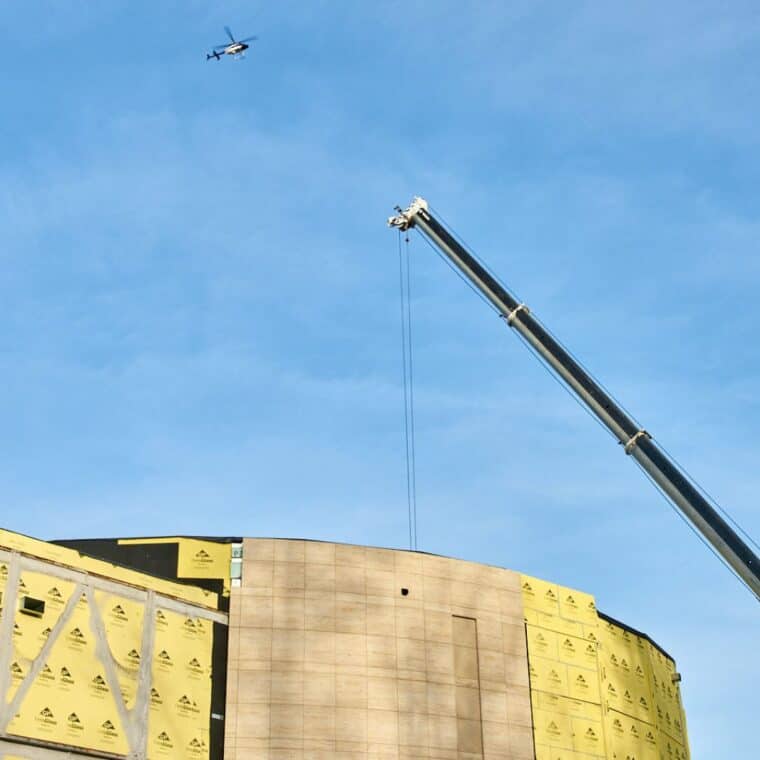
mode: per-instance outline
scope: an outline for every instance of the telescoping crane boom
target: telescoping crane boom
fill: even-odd
[[[633,457],[687,519],[760,600],[760,559],[700,492],[690,479],[654,441],[646,431],[638,426],[616,402],[537,320],[525,304],[521,303],[501,285],[431,212],[426,201],[416,197],[406,211],[397,207],[397,214],[388,220],[389,226],[404,230],[414,227],[439,249],[442,253],[496,309],[509,326],[517,331],[585,405],[614,435],[623,446],[626,454]]]

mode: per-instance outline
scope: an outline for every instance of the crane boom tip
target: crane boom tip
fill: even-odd
[[[428,207],[427,201],[420,197],[415,197],[407,209],[403,210],[399,207],[395,207],[399,214],[388,218],[388,226],[397,228],[401,230],[407,230],[414,225],[416,215],[421,211],[427,211]]]

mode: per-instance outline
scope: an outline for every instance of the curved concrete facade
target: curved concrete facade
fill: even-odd
[[[602,757],[624,760],[687,760],[688,751],[674,663],[645,636],[598,615],[591,595],[494,567],[413,552],[299,540],[244,539],[241,579],[232,587],[225,731],[226,759],[435,758],[446,760],[587,760]]]
[[[245,539],[242,584],[231,597],[226,752],[227,758],[479,758],[526,760],[534,758],[526,643],[520,575],[507,570],[417,553],[306,541]]]

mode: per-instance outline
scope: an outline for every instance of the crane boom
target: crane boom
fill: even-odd
[[[406,210],[397,208],[398,214],[388,220],[389,226],[404,230],[414,227],[436,246],[453,265],[485,296],[511,328],[515,329],[601,422],[611,431],[623,446],[626,454],[632,456],[688,520],[752,591],[756,598],[760,599],[760,559],[715,509],[680,468],[583,368],[557,340],[543,327],[526,306],[509,293],[447,229],[430,211],[425,200],[416,197]]]

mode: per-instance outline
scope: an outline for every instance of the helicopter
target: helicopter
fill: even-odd
[[[249,47],[247,43],[256,40],[257,36],[253,36],[240,40],[235,40],[234,36],[229,27],[225,26],[224,28],[231,42],[215,46],[210,54],[206,54],[207,61],[213,58],[219,61],[223,55],[231,55],[236,59],[245,57],[244,53]]]

